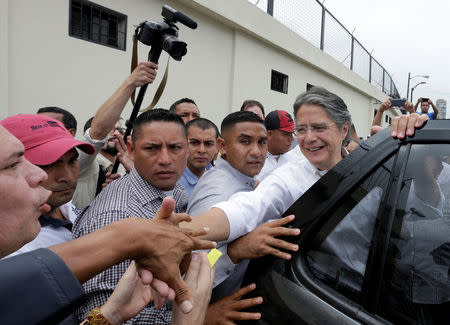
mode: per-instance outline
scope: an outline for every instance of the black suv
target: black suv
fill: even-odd
[[[253,261],[247,271],[245,283],[256,282],[257,288],[252,296],[261,295],[265,301],[257,310],[263,314],[259,324],[450,324],[450,120],[438,120],[429,122],[412,137],[401,141],[392,138],[389,130],[385,130],[364,142],[345,159],[332,169],[293,204],[286,214],[296,214],[293,226],[302,228],[302,234],[294,240],[285,239],[299,243],[300,251],[289,261],[268,257]]]

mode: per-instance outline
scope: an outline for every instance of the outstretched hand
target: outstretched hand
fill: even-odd
[[[296,236],[300,234],[300,229],[283,227],[285,225],[294,220],[295,216],[291,215],[286,217],[273,221],[261,225],[246,235],[241,237],[228,245],[228,254],[230,258],[235,264],[244,259],[258,258],[267,255],[272,255],[287,260],[291,259],[291,255],[282,251],[281,249],[293,251],[298,251],[298,245],[293,244],[275,237],[280,236]]]
[[[192,311],[187,315],[182,313],[176,304],[173,309],[173,325],[203,324],[211,295],[214,278],[214,268],[211,268],[205,251],[197,254],[193,254],[190,264],[185,277],[185,281],[192,293],[195,305]]]
[[[138,263],[147,269],[152,271],[154,277],[166,283],[175,293],[175,299],[182,312],[188,313],[192,310],[194,302],[188,287],[181,276],[180,265],[183,259],[191,254],[192,250],[201,249],[211,249],[217,245],[213,242],[196,238],[194,236],[205,234],[205,231],[192,234],[188,234],[184,232],[176,225],[171,224],[168,220],[174,213],[175,204],[174,199],[170,197],[166,197],[152,222],[159,235],[157,239],[160,241],[157,246],[158,250],[153,250],[153,254],[147,257],[143,256],[136,260]],[[155,304],[158,308],[159,304],[155,296]],[[155,243],[149,243],[149,245],[155,245]],[[186,217],[180,218],[184,221]]]
[[[114,140],[115,146],[117,150],[117,155],[116,157],[124,167],[128,174],[130,172],[134,165],[133,157],[129,154],[128,149],[123,137],[121,136],[120,136],[115,139]]]
[[[230,295],[210,305],[207,310],[205,322],[206,325],[235,324],[235,321],[254,320],[261,319],[261,313],[248,312],[242,311],[244,310],[259,305],[263,302],[263,298],[261,297],[242,299],[242,298],[257,287],[254,283],[242,288]]]
[[[134,261],[132,261],[126,272],[125,272],[111,295],[106,302],[101,308],[102,313],[111,324],[120,324],[138,314],[152,299],[150,285],[153,281],[153,277],[152,273],[144,269],[138,270],[139,268]]]

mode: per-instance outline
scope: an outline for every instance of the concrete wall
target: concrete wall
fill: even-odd
[[[180,24],[180,38],[188,43],[188,53],[181,62],[171,61],[168,83],[158,106],[167,108],[174,101],[182,97],[190,97],[196,101],[203,115],[219,124],[225,115],[238,109],[244,99],[259,99],[265,106],[267,112],[276,109],[292,110],[292,104],[296,96],[306,89],[306,83],[323,86],[341,96],[348,105],[358,131],[362,135],[367,135],[373,116],[374,100],[384,100],[386,95],[333,59],[245,0],[181,0],[177,1],[141,0],[97,0],[93,2],[128,15],[127,51],[121,51],[68,36],[69,0],[0,0],[0,42],[7,45],[0,47],[0,118],[19,113],[33,113],[41,106],[59,106],[72,111],[79,121],[79,131],[85,122],[122,82],[129,73],[134,25],[144,20],[160,21],[161,6],[166,3],[184,12],[198,22],[199,27],[194,31]],[[271,69],[279,71],[289,76],[288,95],[270,90]],[[167,59],[165,52],[161,57],[159,74],[155,84],[149,86],[143,105],[150,102],[163,74]],[[148,48],[140,43],[139,50],[141,60],[146,60]],[[122,115],[127,119],[132,107],[130,103]]]

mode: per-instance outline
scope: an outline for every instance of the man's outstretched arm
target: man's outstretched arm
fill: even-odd
[[[90,132],[90,136],[92,139],[99,140],[104,139],[109,132],[113,129],[121,114],[128,100],[135,89],[148,83],[152,83],[156,77],[158,65],[152,62],[141,62],[131,74],[113,94],[97,111],[92,122]]]
[[[180,272],[180,264],[184,257],[190,254],[192,250],[201,249],[209,249],[215,247],[215,243],[195,238],[198,234],[206,234],[203,228],[188,235],[176,226],[167,224],[159,220],[166,218],[164,214],[172,213],[173,209],[167,209],[167,205],[175,206],[172,198],[166,198],[158,212],[158,220],[149,220],[138,218],[129,218],[109,225],[97,231],[75,240],[48,248],[58,255],[68,266],[80,283],[84,282],[114,265],[128,259],[134,259],[138,265],[150,271],[155,278],[164,282],[175,291],[177,303],[181,305],[182,310],[188,312],[192,308],[193,302],[188,288],[182,278]]]

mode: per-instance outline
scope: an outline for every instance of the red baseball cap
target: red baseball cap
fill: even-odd
[[[0,125],[4,127],[12,134],[22,142],[25,148],[25,158],[35,165],[49,165],[56,161],[68,151],[76,147],[88,154],[94,154],[95,148],[90,144],[76,140],[67,130],[61,122],[52,118],[43,115],[31,114],[18,114],[0,121]]]
[[[291,133],[294,132],[295,127],[294,122],[291,116],[288,112],[281,110],[276,110],[271,112],[266,116],[265,121],[265,125],[267,130],[274,130],[279,129],[283,131]]]

